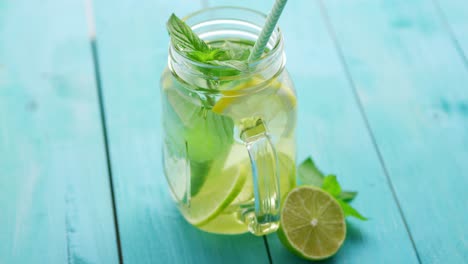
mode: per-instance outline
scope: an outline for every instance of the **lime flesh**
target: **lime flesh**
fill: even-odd
[[[346,227],[344,214],[338,202],[329,194],[317,188],[306,186],[302,186],[292,190],[286,197],[281,212],[281,224],[278,235],[282,243],[291,251],[295,254],[306,259],[313,260],[318,260],[327,258],[332,256],[337,252],[344,242],[346,234]]]
[[[198,188],[197,192],[190,200],[190,205],[187,207],[182,205],[181,210],[187,220],[192,224],[198,226],[203,225],[211,220],[221,213],[239,194],[241,191],[246,179],[245,172],[245,168],[243,166],[233,165],[225,162],[225,159],[221,158],[219,160],[215,161],[208,173],[203,179],[204,183]],[[230,156],[235,154],[235,152],[231,151],[226,159],[226,160],[230,160]]]
[[[205,216],[199,218],[207,219],[198,222],[197,227],[205,231],[209,232],[229,234],[238,234],[248,232],[247,225],[241,220],[241,216],[237,214],[241,207],[251,203],[253,204],[254,198],[253,182],[249,160],[235,160],[226,165],[230,169],[226,171],[220,171],[207,178],[211,178],[217,175],[223,175],[227,181],[233,177],[238,177],[232,191],[226,192],[224,200],[217,203],[213,200],[208,198],[213,198],[213,192],[217,195],[221,196],[223,191],[219,186],[210,190],[208,185],[203,187],[202,193],[203,201],[199,200],[193,201],[195,202],[209,202],[210,206],[199,207],[197,212],[193,212],[189,219],[194,217],[194,213],[199,215],[203,214]],[[281,196],[284,197],[287,192],[294,187],[295,181],[294,182],[295,167],[293,162],[290,157],[283,153],[278,153],[278,160],[280,164],[280,186]],[[230,156],[242,157],[241,152],[245,151],[243,146],[235,146],[232,148]],[[238,173],[232,169],[237,167],[242,175],[235,175]],[[243,184],[240,192],[238,188],[239,184]],[[207,196],[208,191],[210,191],[211,197]],[[212,186],[212,183],[206,183]],[[237,196],[233,198],[236,193]]]

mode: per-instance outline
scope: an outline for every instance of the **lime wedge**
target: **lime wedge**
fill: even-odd
[[[305,186],[301,186],[292,190],[286,197],[281,212],[281,224],[278,235],[282,243],[292,252],[299,256],[309,260],[318,260],[327,258],[335,254],[344,242],[346,231],[345,219],[343,211],[337,201],[329,194],[317,188]]]
[[[195,195],[190,198],[189,206],[182,206],[181,210],[187,220],[193,225],[200,226],[205,224],[220,214],[240,193],[245,183],[246,178],[245,167],[238,164],[233,164],[229,161],[233,159],[232,155],[235,155],[236,151],[230,151],[226,158],[220,157],[218,160],[214,161],[208,173],[203,180],[203,184],[197,186],[198,189]]]
[[[226,207],[223,201],[223,208],[222,212],[218,212],[214,215],[209,217],[208,221],[204,221],[196,227],[209,232],[228,234],[237,234],[244,233],[248,231],[247,225],[241,221],[240,216],[238,213],[241,207],[245,206],[248,204],[253,204],[254,199],[253,182],[251,170],[250,166],[250,162],[247,157],[247,153],[244,146],[238,145],[234,145],[231,150],[230,156],[236,158],[230,160],[227,166],[241,168],[242,174],[242,180],[244,180],[241,190],[237,195],[233,201],[231,196],[227,199],[230,204]],[[280,167],[280,190],[282,196],[294,187],[295,182],[294,178],[295,172],[295,168],[294,163],[290,157],[283,153],[278,153],[278,159]],[[227,175],[229,178],[231,175]]]
[[[199,228],[207,232],[226,234],[240,234],[248,232],[248,226],[243,222],[239,218],[237,212],[224,213],[224,212],[215,217],[214,219],[207,223],[201,226],[196,226]]]

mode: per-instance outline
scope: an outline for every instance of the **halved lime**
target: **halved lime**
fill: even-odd
[[[287,195],[281,210],[281,224],[278,235],[282,243],[295,254],[301,257],[311,260],[318,260],[327,258],[335,254],[344,242],[346,234],[346,227],[344,214],[338,202],[329,194],[317,188],[306,186],[302,186],[294,189]]]

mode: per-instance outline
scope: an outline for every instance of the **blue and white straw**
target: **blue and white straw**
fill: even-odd
[[[276,25],[283,10],[288,0],[276,0],[272,10],[269,15],[268,15],[264,26],[256,42],[248,59],[249,62],[256,60],[261,57],[274,29],[275,29]]]

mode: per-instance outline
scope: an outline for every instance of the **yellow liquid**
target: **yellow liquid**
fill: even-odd
[[[281,74],[276,79],[264,80],[259,77],[252,77],[241,82],[237,81],[218,94],[206,99],[204,94],[196,92],[166,70],[162,77],[164,146],[164,160],[165,174],[174,198],[187,221],[201,229],[212,233],[235,234],[248,232],[246,215],[253,210],[254,202],[252,171],[249,155],[240,135],[246,123],[261,119],[265,124],[277,154],[280,178],[280,197],[295,186],[295,137],[296,115],[296,99],[292,84],[286,74]]]

